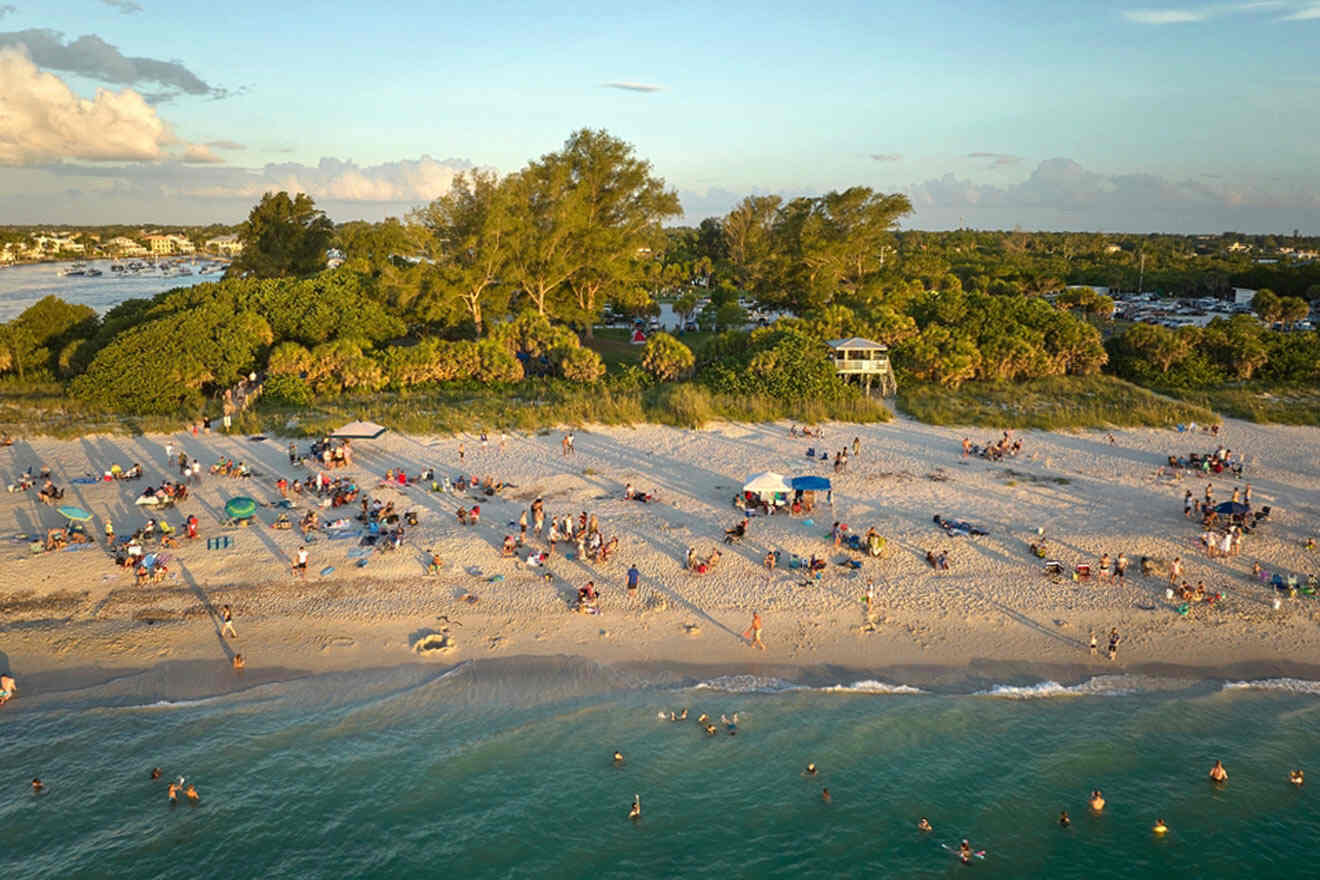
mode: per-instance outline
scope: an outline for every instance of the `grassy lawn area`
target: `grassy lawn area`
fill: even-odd
[[[898,407],[922,422],[939,425],[966,425],[978,427],[1060,429],[1107,427],[1166,426],[1190,422],[1210,424],[1220,420],[1210,409],[1161,396],[1141,387],[1110,376],[1052,377],[1017,383],[966,383],[957,391],[931,384],[899,381]]]
[[[635,345],[630,342],[632,332],[631,328],[597,328],[592,339],[583,339],[582,344],[598,353],[608,369],[612,371],[621,366],[640,363],[643,345]],[[690,332],[677,337],[696,353],[716,334],[707,332]]]

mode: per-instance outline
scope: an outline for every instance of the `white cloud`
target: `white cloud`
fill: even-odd
[[[305,192],[317,199],[350,202],[427,202],[447,192],[456,174],[473,167],[472,163],[456,159],[436,160],[427,155],[415,160],[402,160],[364,167],[352,162],[325,157],[315,166],[292,163],[269,164],[258,170],[233,169],[233,173],[206,176],[193,180],[180,180],[170,185],[170,190],[181,196],[197,198],[258,198],[267,191]]]
[[[1126,10],[1122,13],[1125,18],[1136,23],[1162,25],[1166,24],[1200,22],[1209,17],[1209,12],[1205,10],[1179,9],[1140,9],[1136,10]]]
[[[40,71],[23,52],[12,49],[0,49],[0,164],[21,165],[64,159],[99,161],[153,160],[163,157],[163,148],[177,142],[166,124],[139,94],[129,88],[117,93],[99,88],[93,100],[79,98],[59,77]]]
[[[1297,21],[1320,20],[1320,4],[1313,4],[1282,17],[1280,20],[1285,21]]]
[[[1015,155],[989,152],[973,152],[967,154],[967,158],[982,160],[989,160],[989,167],[996,168],[1017,165],[1022,161],[1021,157]]]
[[[902,160],[902,155],[897,153],[873,153],[868,155],[872,160],[880,162],[896,162]]]
[[[124,14],[134,14],[142,11],[142,6],[133,0],[101,0],[104,4],[117,9]]]
[[[17,11],[16,7],[10,4],[0,5],[0,18],[2,18]]]
[[[231,140],[221,139],[207,142],[205,146],[215,149],[231,151],[239,151],[247,149],[245,145]]]
[[[602,84],[604,87],[629,91],[650,93],[662,90],[663,86],[658,85],[624,81],[615,81]]]
[[[223,158],[215,155],[207,145],[195,144],[187,147],[181,160],[185,163],[194,164],[219,164],[225,161]]]

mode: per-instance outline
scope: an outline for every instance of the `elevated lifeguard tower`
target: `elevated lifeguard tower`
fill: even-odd
[[[846,380],[857,377],[869,394],[872,382],[877,382],[882,396],[891,396],[897,393],[897,384],[889,359],[886,345],[858,337],[827,341],[836,370],[836,374]]]

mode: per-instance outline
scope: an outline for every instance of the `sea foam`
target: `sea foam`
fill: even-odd
[[[1320,696],[1320,681],[1284,677],[1270,679],[1227,682],[1223,685],[1222,690],[1227,691],[1248,689],[1253,690],[1265,690],[1280,691],[1295,694],[1306,694]]]

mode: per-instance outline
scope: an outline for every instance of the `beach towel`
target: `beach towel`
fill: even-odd
[[[70,480],[74,484],[86,485],[97,484],[102,480],[94,477],[86,476],[88,477],[77,477]]]
[[[371,549],[358,547],[350,549],[347,554],[349,558],[362,558],[370,555]]]
[[[362,558],[357,561],[356,564],[357,567],[362,568],[368,564],[369,560],[366,558]]]
[[[320,571],[320,575],[324,576],[334,572],[335,570],[335,566],[327,566]]]

